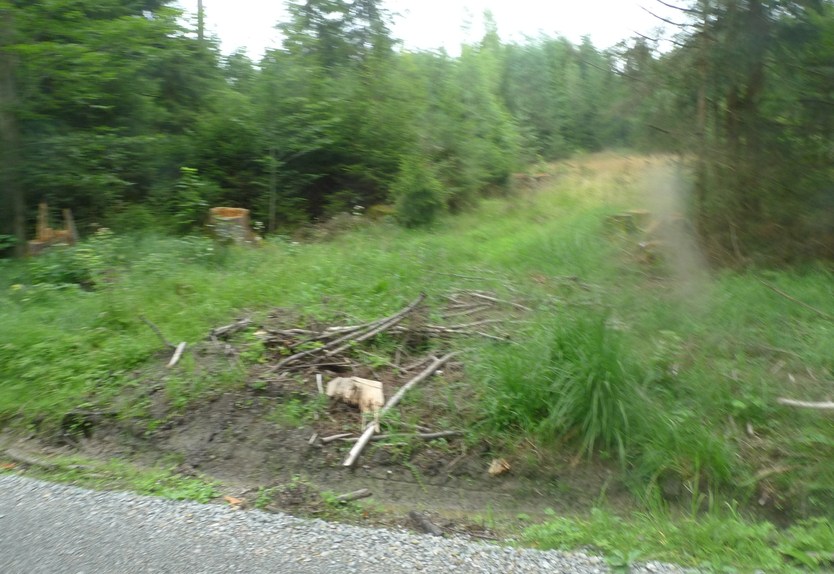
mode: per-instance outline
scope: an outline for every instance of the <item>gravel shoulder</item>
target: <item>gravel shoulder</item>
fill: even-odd
[[[14,475],[0,476],[0,572],[11,573],[207,573],[256,572],[313,574],[357,572],[387,574],[419,572],[447,572],[556,573],[595,574],[609,571],[603,559],[582,554],[507,548],[460,538],[439,538],[402,531],[374,529],[296,518],[283,514],[233,510],[227,506],[173,501],[118,492],[100,492],[43,482]],[[680,569],[651,562],[632,571],[682,573]]]

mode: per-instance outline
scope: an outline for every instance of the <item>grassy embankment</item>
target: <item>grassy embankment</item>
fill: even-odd
[[[526,436],[542,451],[557,449],[620,461],[626,481],[650,512],[628,518],[635,528],[625,528],[603,510],[586,520],[560,519],[530,530],[530,541],[543,546],[597,545],[627,563],[630,549],[642,550],[641,557],[778,568],[787,554],[806,564],[821,563],[834,547],[830,522],[815,523],[787,533],[741,519],[733,506],[715,501],[734,499],[795,515],[829,513],[834,498],[834,426],[826,413],[777,405],[779,395],[818,401],[830,398],[834,352],[834,305],[832,274],[825,266],[775,271],[707,272],[675,252],[662,261],[638,247],[640,239],[607,227],[606,216],[628,207],[653,207],[657,196],[643,193],[647,168],[661,161],[597,155],[553,167],[554,177],[538,190],[486,201],[472,213],[448,218],[433,230],[406,230],[385,224],[359,225],[335,239],[296,244],[288,240],[270,240],[259,250],[216,247],[204,238],[114,237],[102,235],[76,249],[0,268],[0,419],[6,424],[48,427],[73,407],[107,404],[133,381],[129,373],[159,355],[159,340],[137,317],[143,313],[173,340],[193,341],[245,310],[257,312],[273,306],[293,307],[325,320],[340,311],[364,320],[394,311],[423,290],[434,300],[455,287],[487,288],[514,299],[518,289],[536,310],[514,336],[516,345],[473,343],[465,361],[476,401],[464,409],[474,433],[513,445]],[[238,383],[241,373],[201,374],[186,362],[182,374],[167,379],[169,398],[184,404],[202,391]],[[682,499],[692,512],[673,520],[664,500]],[[763,281],[818,309],[821,314],[775,293]],[[717,553],[727,543],[737,550]],[[481,276],[476,282],[455,275]]]

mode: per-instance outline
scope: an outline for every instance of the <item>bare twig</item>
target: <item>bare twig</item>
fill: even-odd
[[[167,365],[167,368],[171,368],[175,366],[179,361],[186,347],[187,343],[186,342],[182,342],[177,345],[174,353],[172,357]]]
[[[812,402],[782,398],[778,398],[777,403],[787,406],[791,406],[801,408],[806,408],[822,410],[834,410],[834,402]]]
[[[227,325],[215,328],[210,331],[209,338],[213,340],[226,338],[249,327],[252,322],[250,318],[244,318]]]
[[[460,311],[456,311],[444,313],[445,317],[449,318],[452,317],[459,317],[471,315],[489,309],[491,305],[479,305],[477,306],[469,306],[465,309]]]
[[[375,441],[386,440],[392,438],[402,439],[403,438],[411,438],[429,440],[459,436],[465,434],[461,431],[437,431],[439,432],[405,434],[401,433],[373,435],[368,441]],[[336,435],[337,438],[333,438],[333,440],[339,440],[345,442],[357,442],[362,437],[347,437]]]
[[[762,284],[779,295],[815,313],[819,316],[828,320],[834,321],[834,316],[831,315],[821,310],[795,298],[767,282],[763,280],[759,280]]]
[[[532,309],[528,307],[514,302],[501,299],[497,298],[478,292],[469,292],[470,295],[477,298],[496,303],[510,305],[524,311],[532,311]]]
[[[175,348],[177,347],[173,344],[166,339],[159,328],[155,324],[149,320],[143,315],[139,315],[139,318],[148,325],[155,334],[156,334],[166,347]]]
[[[352,345],[366,340],[375,336],[395,326],[400,322],[420,304],[425,298],[425,294],[421,293],[419,297],[405,308],[396,314],[387,319],[378,326],[350,340],[349,342],[335,349],[330,350],[325,353],[329,356],[334,355],[344,351]]]
[[[406,315],[414,310],[425,298],[425,294],[421,294],[418,298],[401,311],[389,317],[373,322],[351,331],[341,337],[322,346],[296,353],[284,359],[269,369],[270,373],[276,371],[302,358],[320,353],[331,356],[343,351],[354,343],[363,341],[399,323]]]
[[[320,443],[327,444],[334,441],[347,438],[352,437],[352,433],[343,433],[339,434],[333,435],[321,438]]]
[[[419,374],[408,382],[393,396],[388,401],[379,412],[380,417],[384,416],[391,409],[398,404],[406,392],[433,374],[433,373],[457,354],[453,352],[446,355],[440,359],[436,359],[425,369]],[[351,450],[342,466],[352,466],[374,433],[376,427],[376,423],[370,423],[366,428],[363,434]]]

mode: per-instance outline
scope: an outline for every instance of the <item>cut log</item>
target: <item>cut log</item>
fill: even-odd
[[[436,359],[425,369],[419,374],[404,385],[385,405],[379,412],[380,417],[384,415],[391,409],[398,404],[407,391],[430,376],[438,369],[452,358],[458,354],[454,352],[446,355],[440,359]],[[368,425],[363,434],[351,450],[343,466],[352,466],[374,433],[377,425],[373,424]]]

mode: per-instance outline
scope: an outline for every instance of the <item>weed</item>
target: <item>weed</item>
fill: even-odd
[[[329,401],[326,396],[317,396],[311,400],[305,401],[298,398],[293,398],[283,403],[280,403],[275,406],[268,418],[279,425],[299,428],[312,423],[319,415],[323,413]]]

